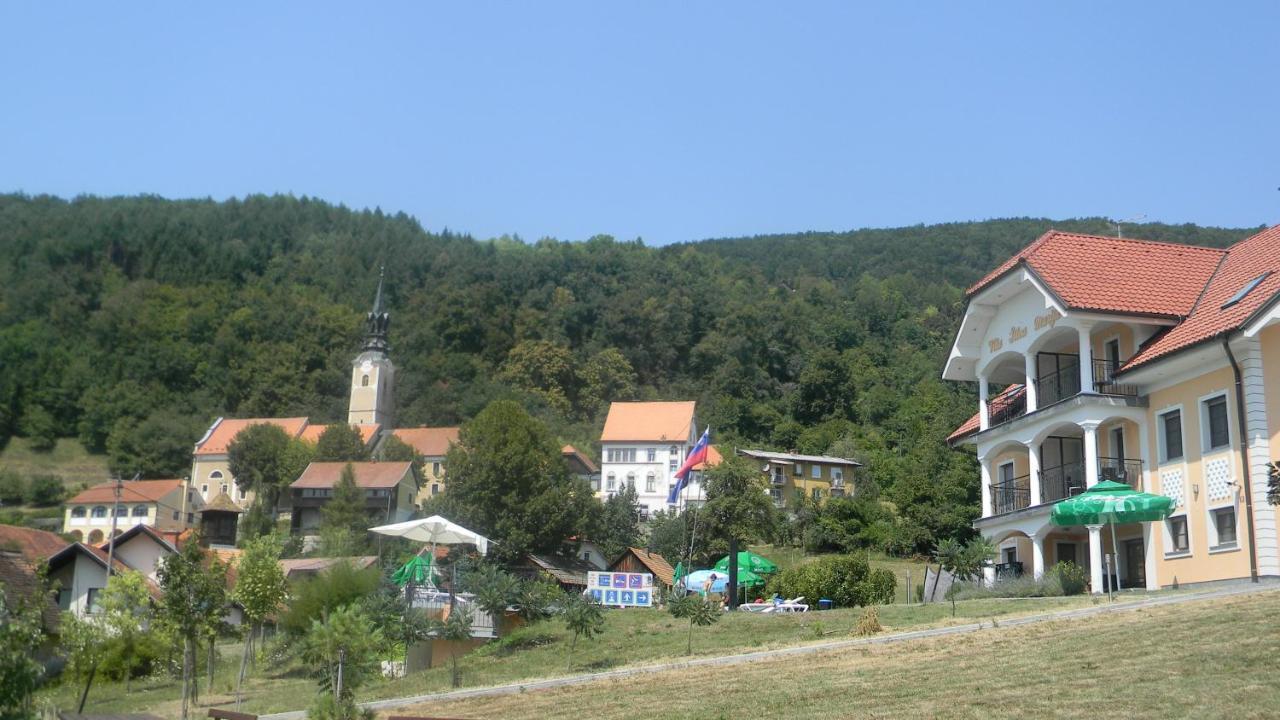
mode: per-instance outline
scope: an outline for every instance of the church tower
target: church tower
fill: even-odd
[[[394,386],[394,367],[389,357],[387,336],[389,325],[389,315],[383,308],[384,268],[380,271],[378,287],[372,311],[367,314],[365,337],[361,353],[355,358],[353,365],[348,420],[350,424],[379,423],[385,432],[393,427],[394,417],[393,390]]]

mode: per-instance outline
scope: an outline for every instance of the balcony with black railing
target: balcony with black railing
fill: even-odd
[[[1025,387],[1020,386],[1013,390],[1005,392],[988,402],[988,418],[989,426],[995,426],[1007,422],[1021,416],[1026,413],[1026,396]]]
[[[994,504],[994,514],[1001,514],[1023,509],[1030,506],[1030,476],[1028,475],[992,484],[992,500]]]
[[[1040,473],[1042,502],[1051,503],[1074,496],[1084,491],[1086,485],[1085,466],[1083,462],[1072,462],[1042,469]]]
[[[1060,365],[1058,370],[1040,375],[1035,381],[1037,390],[1037,402],[1039,406],[1047,406],[1079,394],[1081,389],[1081,379],[1078,358],[1074,358],[1074,362],[1069,360]]]
[[[1120,366],[1121,362],[1105,359],[1093,359],[1092,364],[1092,372],[1095,392],[1102,394],[1135,397],[1139,394],[1136,386],[1118,382],[1116,376]]]
[[[1136,490],[1142,490],[1142,463],[1140,459],[1116,457],[1099,457],[1099,480],[1104,480],[1126,484]]]

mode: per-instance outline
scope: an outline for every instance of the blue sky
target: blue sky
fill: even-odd
[[[1097,216],[1237,226],[1280,222],[1280,3],[951,2],[815,3],[512,2],[508,3],[38,3],[0,6],[0,191],[226,197],[283,192],[412,214],[427,228],[578,240],[600,233],[657,244],[719,236],[914,224],[1013,216]]]

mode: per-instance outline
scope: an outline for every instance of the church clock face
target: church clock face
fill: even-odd
[[[366,360],[362,362],[360,367],[362,372],[367,373],[373,369],[373,365],[370,361]]]

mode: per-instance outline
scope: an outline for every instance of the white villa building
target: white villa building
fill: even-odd
[[[676,402],[612,402],[601,436],[602,456],[599,486],[595,488],[597,497],[604,499],[619,491],[624,483],[634,486],[644,519],[653,512],[667,508],[668,495],[675,482],[674,473],[679,469],[692,445],[696,442],[695,401]],[[702,484],[694,478],[686,490],[690,502],[697,502]]]
[[[943,378],[978,383],[978,412],[950,436],[950,443],[974,445],[981,468],[982,512],[974,527],[1001,548],[994,574],[1042,573],[1056,562],[1069,560],[1088,568],[1093,593],[1105,590],[1103,553],[1114,555],[1119,586],[1155,588],[1231,579],[1280,575],[1277,509],[1267,503],[1268,468],[1280,452],[1280,227],[1274,227],[1225,249],[1049,232],[973,286]],[[1167,521],[1116,526],[1116,548],[1102,527],[1056,527],[1049,522],[1052,504],[1082,492],[1102,479],[1173,498],[1177,509]]]

